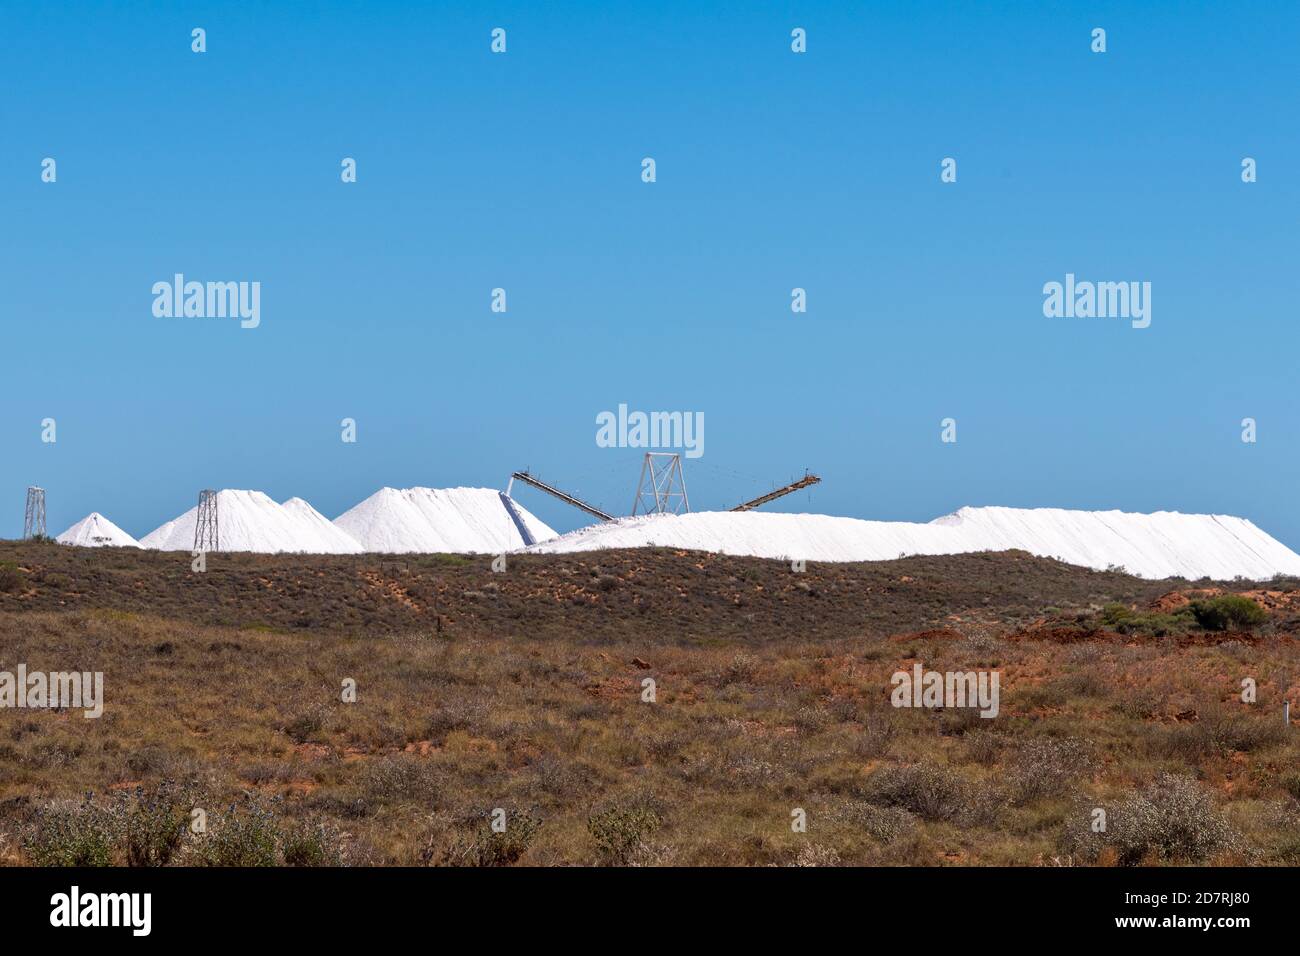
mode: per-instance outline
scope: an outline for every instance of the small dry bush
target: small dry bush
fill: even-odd
[[[1206,757],[1225,756],[1235,752],[1249,753],[1284,743],[1288,737],[1286,727],[1281,721],[1241,714],[1233,714],[1223,709],[1213,708],[1206,712],[1196,722],[1146,728],[1142,731],[1148,750],[1155,755],[1176,759],[1194,765]]]
[[[873,759],[887,756],[894,744],[899,732],[898,724],[891,711],[870,711],[862,718],[861,731],[854,736],[852,742],[852,750],[856,756],[867,759]]]
[[[1024,741],[1017,749],[1010,763],[1008,785],[1010,798],[1016,805],[1024,805],[1041,798],[1058,796],[1067,791],[1069,784],[1089,769],[1092,763],[1090,752],[1082,742],[1073,738],[1035,737]]]
[[[883,843],[888,843],[913,833],[917,827],[917,818],[913,813],[900,807],[884,807],[860,800],[854,800],[832,810],[832,819],[844,822],[870,836],[873,840]]]
[[[602,865],[626,866],[653,858],[656,850],[648,840],[662,826],[663,820],[654,800],[634,799],[593,810],[587,821],[587,829],[595,845],[598,860]]]
[[[987,817],[991,810],[988,795],[951,770],[928,763],[920,763],[909,766],[883,767],[873,772],[864,784],[862,797],[876,806],[901,808],[926,820],[971,822]]]
[[[799,850],[791,862],[787,866],[804,868],[809,867],[834,867],[839,866],[841,861],[839,853],[833,848],[820,844],[805,844]]]
[[[1240,841],[1226,820],[1215,807],[1208,793],[1188,777],[1164,774],[1142,792],[1131,795],[1106,813],[1106,830],[1093,833],[1094,808],[1082,802],[1070,813],[1062,841],[1064,849],[1089,861],[1096,861],[1104,851],[1110,851],[1119,865],[1130,866],[1148,861],[1194,863],[1202,861],[1215,852],[1235,850]]]
[[[961,752],[962,759],[968,763],[972,763],[987,767],[991,767],[997,764],[1006,745],[1005,741],[1001,735],[987,730],[975,732],[965,735]]]
[[[493,810],[477,811],[462,816],[455,823],[449,839],[439,832],[431,836],[420,856],[423,865],[477,867],[491,867],[508,866],[518,861],[528,849],[542,824],[542,820],[528,810],[505,806],[504,829],[498,831],[493,825],[495,819]]]

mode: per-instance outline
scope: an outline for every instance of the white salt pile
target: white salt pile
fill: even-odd
[[[358,553],[362,550],[359,544],[305,500],[299,497],[294,497],[285,501],[281,507],[308,527],[312,528],[313,533],[325,540],[335,542],[337,546],[337,553]],[[355,551],[351,549],[352,544],[356,546]]]
[[[529,512],[494,489],[464,487],[441,489],[421,488],[395,489],[386,486],[334,520],[334,524],[360,543],[366,552],[404,553],[500,553],[552,538],[556,533]]]
[[[140,547],[135,539],[99,513],[92,512],[56,537],[56,541],[64,544],[88,547],[112,546],[117,547]]]
[[[361,546],[302,499],[294,498],[282,505],[261,492],[245,490],[220,490],[217,496],[218,551],[230,551],[341,554],[362,552]],[[197,506],[142,538],[139,546],[152,549],[189,551],[193,548],[197,518]]]
[[[533,552],[560,553],[631,547],[658,546],[762,557],[834,562],[895,559],[901,555],[949,554],[1016,549],[1099,570],[1120,565],[1133,574],[1152,579],[1174,576],[1264,580],[1280,573],[1300,575],[1300,556],[1243,518],[1161,512],[1150,514],[985,507],[967,508],[927,523],[885,522],[819,515],[748,512],[709,512],[629,518],[581,529],[526,549]]]

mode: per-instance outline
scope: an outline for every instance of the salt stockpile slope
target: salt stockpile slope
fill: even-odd
[[[1095,569],[1120,566],[1139,576],[1159,579],[1167,576],[1266,579],[1279,573],[1300,574],[1300,556],[1243,518],[1163,512],[1147,514],[991,507],[963,509],[928,523],[886,522],[808,514],[710,512],[630,518],[582,529],[527,549],[534,552],[557,553],[628,547],[659,546],[762,557],[834,562],[895,559],[901,555],[953,554],[979,551],[1017,549]]]
[[[1247,520],[1231,516],[1158,512],[1150,514],[994,507],[966,508],[932,523],[956,528],[986,550],[1022,549],[1078,565],[1101,569],[1118,565],[1144,578],[1171,577],[1229,579],[1239,576],[1257,580],[1270,578],[1279,573],[1300,574],[1300,556]]]
[[[399,553],[499,553],[524,547],[526,542],[499,491],[483,488],[422,488],[396,489],[385,487],[335,519],[334,524],[350,535],[368,552]],[[513,508],[529,534],[537,543],[555,537],[555,531],[513,501]]]
[[[221,490],[217,495],[218,549],[222,551],[242,551],[272,553],[361,553],[362,547],[300,499],[289,499],[296,504],[281,505],[262,492],[245,490]],[[193,548],[197,515],[197,506],[142,538],[139,545],[146,548],[188,551]]]
[[[894,559],[903,554],[939,554],[957,550],[957,536],[949,529],[931,524],[873,521],[813,514],[760,513],[752,512],[696,512],[680,515],[656,515],[622,519],[580,529],[527,549],[538,553],[558,553],[632,547],[655,546],[770,558],[801,558],[817,561],[850,561]]]
[[[334,550],[325,553],[360,553],[364,550],[358,542],[302,498],[294,497],[285,501],[282,507],[310,527],[324,540],[334,545]]]
[[[89,547],[113,546],[120,547],[140,547],[135,539],[99,513],[92,512],[56,537],[57,542],[70,545]]]

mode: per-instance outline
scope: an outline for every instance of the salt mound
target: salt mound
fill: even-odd
[[[384,487],[334,520],[334,524],[360,543],[366,552],[404,553],[501,553],[555,537],[554,531],[501,492],[484,488],[464,488],[434,489],[418,487],[400,490]]]
[[[282,508],[302,521],[324,540],[335,543],[335,550],[325,553],[359,553],[363,550],[358,542],[302,498],[294,497],[283,502]]]
[[[140,547],[135,539],[99,513],[92,512],[56,537],[56,541],[64,544],[88,547],[110,546],[119,547]]]
[[[628,518],[584,528],[525,549],[533,552],[562,553],[613,548],[659,546],[771,558],[835,562],[895,559],[903,555],[930,555],[1016,549],[1098,570],[1121,565],[1132,574],[1153,579],[1168,577],[1231,579],[1238,576],[1259,580],[1281,573],[1300,574],[1300,556],[1243,518],[1161,512],[1151,514],[987,507],[967,508],[927,523],[886,522],[820,515],[749,512],[701,512]]]
[[[334,554],[339,553],[360,553],[362,549],[359,544],[313,509],[306,501],[295,498],[281,505],[260,491],[222,490],[217,493],[218,550],[272,553],[285,552]],[[193,548],[197,515],[197,506],[142,538],[139,546],[152,549],[189,551]]]

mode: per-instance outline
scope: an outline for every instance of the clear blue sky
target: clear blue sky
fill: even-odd
[[[51,534],[96,509],[139,537],[194,504],[200,487],[242,487],[305,497],[332,518],[382,486],[496,486],[524,465],[622,514],[631,506],[641,452],[596,447],[596,413],[619,406],[705,413],[705,457],[685,465],[694,508],[723,508],[813,468],[825,482],[771,508],[924,521],[966,504],[1237,513],[1300,548],[1297,363],[1300,4],[1291,3],[371,3],[12,3],[0,10],[0,271],[4,398],[0,421],[0,536],[19,536],[25,485],[47,488]],[[262,325],[153,317],[151,285],[179,271],[194,279],[261,281]],[[1044,318],[1042,285],[1065,276],[1152,282],[1152,327],[1137,331],[1121,320]],[[584,516],[528,489],[517,498],[562,531]],[[807,288],[808,314],[790,313],[790,289]],[[340,183],[342,157],[357,158],[359,183]],[[808,54],[790,52],[791,28],[808,30]],[[489,311],[491,288],[507,289],[508,314]],[[957,158],[958,183],[941,184],[939,162]],[[341,418],[358,420],[357,444],[339,441]],[[939,421],[957,419],[958,443],[941,444]],[[508,53],[492,55],[489,32],[507,29]],[[1242,157],[1257,159],[1259,182],[1241,183]],[[208,53],[191,53],[191,28],[206,28]],[[642,157],[657,159],[658,183],[641,183]],[[1258,420],[1258,443],[1239,440],[1245,416]],[[45,156],[57,159],[58,183],[39,181]],[[57,419],[58,443],[40,442],[44,417]],[[1106,28],[1108,53],[1089,51],[1095,26]]]

